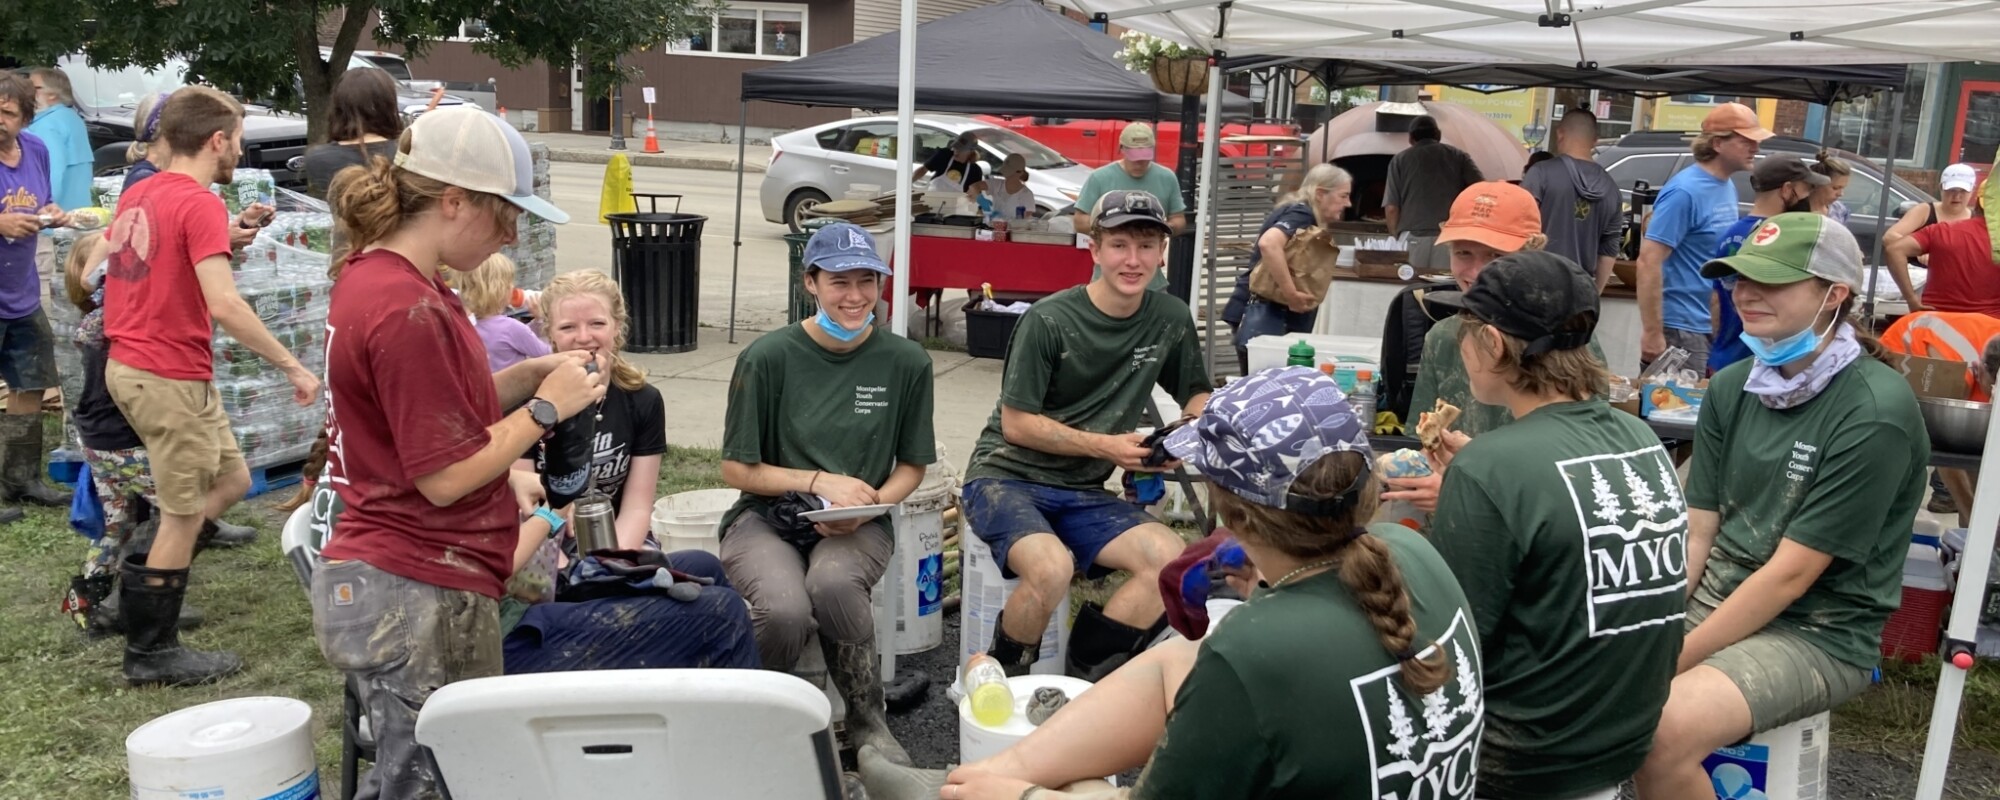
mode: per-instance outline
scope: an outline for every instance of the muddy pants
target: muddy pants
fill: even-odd
[[[869,522],[849,535],[824,537],[805,555],[781,538],[762,516],[748,511],[740,515],[721,540],[721,557],[727,574],[747,603],[764,668],[789,671],[798,661],[815,626],[824,640],[846,643],[860,642],[873,634],[872,588],[884,573],[894,542],[881,521]]]
[[[433,800],[443,797],[435,764],[414,737],[419,710],[435,690],[458,680],[501,675],[502,663],[497,601],[475,593],[447,589],[393,575],[360,561],[327,562],[314,573],[312,599],[315,630],[323,655],[353,683],[370,723],[377,748],[373,768],[361,779],[356,800]]]

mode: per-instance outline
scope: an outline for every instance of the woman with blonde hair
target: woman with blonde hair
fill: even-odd
[[[584,351],[596,357],[609,377],[605,397],[596,409],[596,444],[590,471],[590,484],[612,499],[620,548],[635,549],[649,545],[650,521],[659,479],[661,459],[666,450],[664,401],[659,390],[648,383],[644,372],[621,356],[630,322],[620,287],[606,274],[590,269],[558,275],[540,294],[538,315],[550,343],[557,352]],[[537,448],[535,470],[540,473],[545,463],[541,448]]]
[[[1239,353],[1239,364],[1247,364],[1247,343],[1258,336],[1308,332],[1313,328],[1318,306],[1326,298],[1313,294],[1297,284],[1287,261],[1286,248],[1299,232],[1326,223],[1339,221],[1351,203],[1352,178],[1345,170],[1330,163],[1316,165],[1304,175],[1299,189],[1285,196],[1264,221],[1251,256],[1250,267],[1239,279],[1222,316],[1234,329],[1234,343]],[[1265,297],[1251,292],[1249,275],[1262,263],[1278,285],[1281,297]]]
[[[489,369],[497,372],[522,361],[547,355],[552,352],[549,344],[540,338],[524,323],[506,314],[510,297],[517,291],[513,286],[517,267],[507,255],[496,253],[471,272],[458,276],[455,283],[461,299],[474,321],[474,326],[486,347]]]
[[[170,150],[165,140],[158,136],[160,113],[170,95],[167,91],[143,95],[134,107],[134,141],[129,144],[126,151],[128,166],[121,189],[128,190],[138,183],[159,172],[161,164],[165,164],[170,158]]]

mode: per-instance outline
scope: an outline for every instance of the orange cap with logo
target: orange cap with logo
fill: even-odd
[[[1436,242],[1440,245],[1461,241],[1477,242],[1506,253],[1518,252],[1525,246],[1529,238],[1542,232],[1542,223],[1537,202],[1528,192],[1517,185],[1501,181],[1486,181],[1469,186],[1453,202],[1448,219],[1442,224]]]
[[[1736,134],[1754,141],[1762,141],[1774,135],[1772,131],[1765,129],[1754,111],[1743,104],[1731,102],[1718,105],[1702,121],[1702,132],[1709,134]]]

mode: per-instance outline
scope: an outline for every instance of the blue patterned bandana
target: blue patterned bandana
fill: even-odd
[[[1201,417],[1167,436],[1165,448],[1218,486],[1253,503],[1326,517],[1310,508],[1316,501],[1289,495],[1289,487],[1320,458],[1336,452],[1359,452],[1372,465],[1372,453],[1366,431],[1333,377],[1303,366],[1266,370],[1239,380],[1214,393]]]

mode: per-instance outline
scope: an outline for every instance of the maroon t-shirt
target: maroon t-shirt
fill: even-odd
[[[1939,311],[1980,313],[2000,318],[2000,265],[1995,265],[1987,223],[1983,217],[1975,216],[1965,220],[1928,225],[1912,234],[1929,258],[1927,282],[1921,293],[1924,304]]]
[[[518,534],[518,512],[503,474],[449,506],[437,508],[418,491],[414,480],[468,458],[489,444],[488,428],[502,417],[483,345],[458,298],[440,282],[426,279],[408,260],[387,250],[374,250],[349,260],[332,292],[328,322],[327,369],[330,480],[345,506],[337,533],[322,551],[327,559],[360,560],[392,574],[442,587],[501,598]]]
[[[212,322],[195,266],[206,258],[230,255],[229,216],[220,198],[188,176],[177,172],[163,172],[135,186],[119,199],[117,215],[108,234],[111,249],[105,285],[105,337],[110,341],[109,358],[128,366],[171,380],[208,381],[213,377]]]

